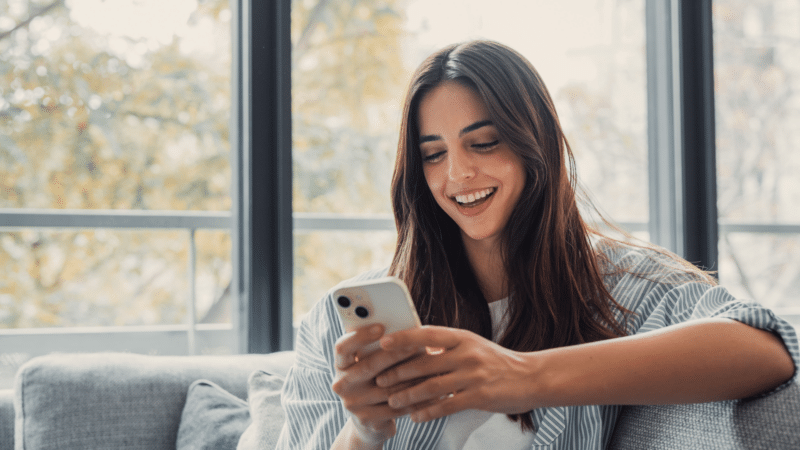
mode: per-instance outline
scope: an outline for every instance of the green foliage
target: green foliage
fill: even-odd
[[[401,45],[403,18],[397,1],[321,1],[313,3],[297,0],[292,4],[293,70],[294,200],[294,211],[350,213],[390,213],[388,192],[399,126],[398,106],[408,71],[403,65]]]
[[[230,211],[229,119],[230,111],[230,28],[220,17],[227,11],[228,1],[217,0],[202,2],[189,21],[211,20],[222,52],[186,52],[178,35],[165,45],[145,38],[106,37],[76,22],[63,1],[43,11],[44,4],[0,0],[0,7],[18,27],[0,35],[0,208],[190,210]],[[188,233],[172,231],[97,231],[13,230],[0,235],[0,327],[167,324],[184,322],[188,292]],[[198,271],[213,281],[210,291],[223,291],[213,286],[230,283],[230,237],[198,242]],[[225,260],[221,270],[208,270],[206,264],[217,265]]]
[[[390,213],[389,188],[399,127],[400,97],[409,73],[402,60],[401,42],[404,34],[401,2],[396,0],[308,1],[294,0],[292,6],[293,65],[292,71],[293,129],[294,210],[301,212],[327,212],[345,214]],[[297,319],[332,286],[365,270],[385,266],[391,261],[395,232],[359,232],[331,233],[319,232],[306,234],[295,233],[294,313]]]

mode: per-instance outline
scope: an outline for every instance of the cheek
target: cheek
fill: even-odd
[[[427,168],[424,172],[426,182],[430,192],[434,200],[439,206],[440,208],[445,209],[448,202],[446,198],[443,195],[443,191],[445,187],[445,179],[438,174],[437,168]]]
[[[504,162],[501,169],[502,177],[510,187],[516,198],[524,187],[527,177],[526,172],[521,163],[512,159]]]
[[[435,197],[441,192],[442,184],[441,177],[437,176],[436,169],[434,168],[426,167],[423,171],[426,182],[428,187]]]

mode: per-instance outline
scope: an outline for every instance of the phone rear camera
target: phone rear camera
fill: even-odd
[[[338,297],[337,301],[340,306],[344,308],[348,308],[351,304],[351,302],[349,298],[345,296],[342,296]]]
[[[368,309],[362,306],[359,306],[355,308],[355,314],[361,318],[366,318],[369,314],[369,313]]]

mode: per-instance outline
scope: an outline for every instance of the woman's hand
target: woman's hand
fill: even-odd
[[[523,354],[502,347],[469,331],[444,327],[426,326],[419,329],[399,331],[381,339],[381,347],[388,352],[394,352],[404,348],[428,348],[427,354],[390,368],[376,378],[378,387],[389,388],[396,392],[389,396],[389,406],[404,410],[413,409],[412,420],[419,422],[427,421],[468,409],[476,409],[508,414],[527,412],[537,407],[537,393],[541,382],[537,374],[541,373],[534,353]],[[398,391],[397,385],[423,377],[429,377],[426,381]]]
[[[393,390],[375,385],[375,377],[383,371],[413,355],[415,351],[404,349],[386,351],[381,349],[360,359],[358,354],[369,344],[377,341],[383,335],[384,329],[381,325],[364,326],[354,332],[343,335],[335,344],[336,374],[331,388],[342,400],[344,407],[352,413],[350,420],[337,440],[337,444],[341,442],[344,448],[349,448],[357,445],[378,448],[396,433],[395,418],[410,413],[410,408],[390,408],[387,403],[388,396],[397,389],[408,386],[399,383]]]

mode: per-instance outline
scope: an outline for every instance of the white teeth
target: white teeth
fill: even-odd
[[[484,190],[466,195],[458,195],[454,197],[456,201],[461,204],[471,203],[484,198],[494,192],[495,188],[489,188]]]

